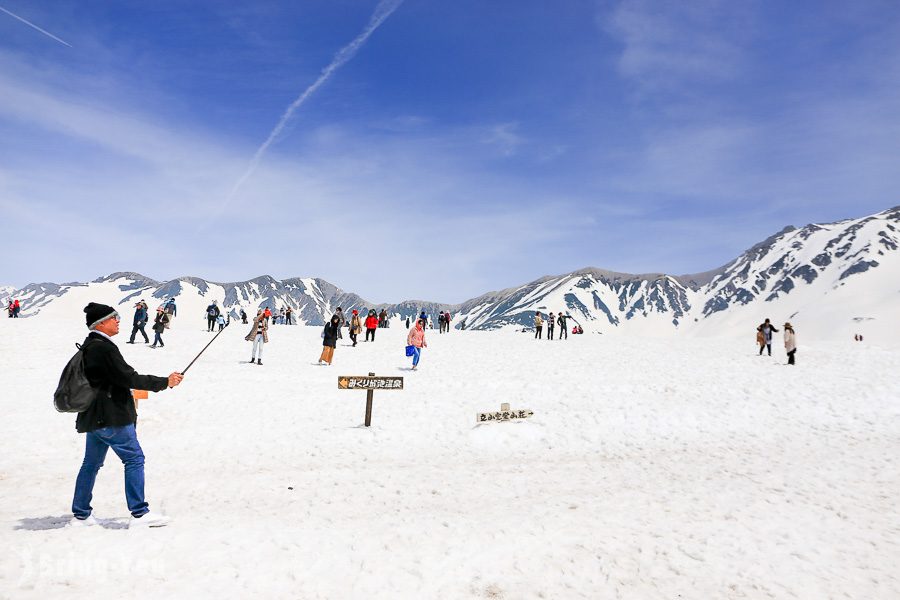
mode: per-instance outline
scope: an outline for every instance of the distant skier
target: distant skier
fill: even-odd
[[[548,316],[547,323],[547,339],[553,341],[554,337],[555,317],[553,312],[550,312]]]
[[[135,337],[139,331],[148,345],[150,341],[145,330],[145,326],[149,319],[148,310],[148,306],[142,298],[135,306],[135,311],[133,319],[133,327],[129,341],[125,343],[131,344],[135,344]]]
[[[371,341],[375,341],[375,332],[379,325],[379,320],[374,309],[370,309],[369,313],[365,321],[366,333],[365,340],[366,342],[370,341],[371,336]]]
[[[409,331],[407,339],[407,345],[413,347],[413,356],[412,369],[415,370],[421,357],[422,348],[427,347],[425,339],[424,323],[420,318],[414,327]]]
[[[324,327],[323,332],[323,350],[318,362],[331,365],[340,330],[340,319],[336,313]]]
[[[796,337],[793,327],[788,321],[784,325],[784,343],[788,358],[788,365],[795,365],[795,355],[797,350]]]
[[[253,321],[253,325],[250,332],[245,336],[245,340],[253,342],[251,359],[250,364],[255,363],[261,366],[262,364],[261,360],[263,351],[264,344],[268,342],[267,329],[268,331],[268,323],[265,318],[264,313],[262,309],[258,309],[257,314]]]
[[[771,356],[771,348],[772,334],[779,331],[770,323],[770,319],[766,318],[764,322],[757,328],[758,333],[763,334],[757,336],[757,340],[760,345],[759,355],[762,355],[764,349],[768,349],[768,355]]]
[[[535,325],[535,339],[542,339],[542,334],[543,320],[540,312],[538,310],[535,315],[534,323]]]
[[[220,313],[220,309],[217,305],[217,301],[214,300],[206,309],[206,313],[208,322],[208,332],[213,332],[216,320]]]

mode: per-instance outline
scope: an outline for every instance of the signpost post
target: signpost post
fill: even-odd
[[[403,390],[403,377],[376,377],[375,373],[371,372],[366,376],[338,376],[338,388],[342,390],[367,390],[365,421],[365,426],[369,427],[371,423],[372,410],[374,390]]]

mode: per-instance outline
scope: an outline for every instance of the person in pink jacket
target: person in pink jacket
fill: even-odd
[[[421,352],[422,348],[427,347],[422,319],[417,319],[415,326],[409,331],[407,339],[407,345],[413,347],[413,357],[412,370],[416,369],[421,356]]]

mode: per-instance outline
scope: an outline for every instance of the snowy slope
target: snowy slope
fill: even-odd
[[[900,549],[897,463],[900,350],[866,342],[800,343],[797,367],[785,367],[783,350],[761,358],[741,340],[685,338],[679,341],[587,335],[551,342],[513,331],[429,333],[419,372],[410,372],[402,328],[379,331],[376,343],[338,344],[332,368],[314,365],[322,344],[316,328],[272,327],[263,366],[250,365],[245,325],[227,328],[177,387],[141,401],[138,431],[145,455],[147,502],[175,519],[168,528],[128,531],[120,462],[111,452],[98,477],[92,504],[102,526],[92,529],[65,529],[85,441],[74,429],[74,416],[55,413],[50,400],[61,368],[85,333],[83,320],[0,319],[0,354],[16,367],[0,369],[0,458],[0,597],[21,600],[57,598],[336,598],[395,599],[418,598],[635,598],[646,600],[685,598],[899,598]],[[203,328],[184,325],[216,289],[185,288],[181,309],[161,351],[117,340],[127,360],[142,373],[165,374],[185,366],[210,338]],[[374,392],[372,428],[362,427],[366,393],[338,390],[337,375],[370,373],[404,376],[404,391]],[[476,426],[475,412],[499,409],[500,402],[535,412],[531,420]],[[76,288],[60,298],[59,314],[78,313],[85,299]]]

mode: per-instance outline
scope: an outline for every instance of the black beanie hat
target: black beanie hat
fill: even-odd
[[[117,315],[117,311],[110,306],[102,304],[91,302],[84,309],[86,316],[86,324],[89,329],[93,329],[99,323],[109,318]]]

